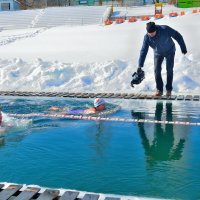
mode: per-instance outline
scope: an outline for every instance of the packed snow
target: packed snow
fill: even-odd
[[[51,28],[33,28],[10,30],[1,30],[0,35],[0,90],[30,91],[85,92],[125,92],[129,93],[136,92],[141,92],[154,93],[155,89],[153,57],[153,52],[150,47],[145,63],[144,68],[146,76],[142,83],[134,88],[130,87],[131,76],[138,66],[138,59],[144,35],[146,32],[146,21],[139,20],[133,24],[127,21],[122,24],[113,23],[112,25],[106,26],[102,24],[79,26],[59,26]],[[177,30],[183,35],[188,51],[187,55],[182,55],[179,45],[176,41],[176,51],[174,71],[173,93],[183,94],[188,93],[199,94],[200,88],[200,81],[199,77],[200,73],[200,51],[199,46],[200,24],[200,13],[192,14],[191,10],[187,10],[185,15],[171,18],[167,14],[163,19],[155,20],[151,17],[151,21],[155,21],[157,24],[168,25]],[[153,7],[137,7],[137,13],[140,8],[140,14]],[[163,77],[164,83],[166,78],[165,61],[163,64]]]

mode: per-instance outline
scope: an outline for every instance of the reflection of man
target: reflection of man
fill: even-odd
[[[163,128],[163,124],[158,123],[154,125],[153,140],[151,143],[145,132],[145,128],[144,123],[138,123],[139,131],[145,151],[145,153],[147,157],[150,162],[158,160],[159,161],[174,160],[178,160],[181,158],[181,154],[184,146],[185,140],[180,138],[177,144],[175,144],[173,126],[173,124],[166,124]],[[155,120],[161,121],[162,120],[163,108],[163,102],[161,102],[156,104],[155,116]],[[166,103],[166,119],[167,121],[171,121],[173,120],[172,111],[172,103]],[[132,111],[132,115],[134,118],[136,117],[141,119],[141,113],[136,113]]]
[[[2,124],[2,112],[0,110],[0,127]]]
[[[5,145],[5,138],[4,137],[0,135],[0,147]]]

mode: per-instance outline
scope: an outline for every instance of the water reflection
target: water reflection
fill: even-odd
[[[89,126],[88,128],[87,135],[89,139],[90,143],[89,146],[94,150],[95,150],[97,156],[95,157],[99,159],[100,159],[104,158],[105,154],[106,151],[108,147],[112,137],[112,132],[109,128],[109,132],[107,128],[107,127],[103,122],[99,121],[97,121],[96,123],[95,121],[95,126]]]
[[[4,136],[0,136],[0,148],[5,145],[5,140]]]
[[[155,164],[157,160],[158,161],[164,161],[179,160],[182,156],[182,152],[184,147],[185,141],[185,139],[180,136],[176,135],[176,139],[174,130],[175,128],[173,124],[162,124],[156,123],[152,125],[153,124],[138,123],[139,132],[142,142],[142,144],[144,148],[147,161],[150,164]],[[164,108],[163,102],[157,102],[156,104],[154,120],[162,121],[161,120],[173,121],[174,119],[172,107],[172,103],[166,102]],[[135,118],[140,119],[144,119],[145,117],[145,113],[131,111],[132,117]]]

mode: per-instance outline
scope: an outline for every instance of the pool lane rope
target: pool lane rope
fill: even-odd
[[[39,113],[21,114],[17,114],[7,113],[8,116],[13,117],[21,117],[25,118],[32,117],[39,117],[54,118],[71,119],[80,120],[84,120],[101,121],[105,121],[120,122],[139,123],[147,123],[160,124],[164,124],[181,125],[200,126],[200,122],[196,122],[180,121],[168,121],[163,120],[159,121],[160,120],[141,119],[120,118],[116,117],[112,117],[94,116],[78,115],[60,114],[45,114]]]

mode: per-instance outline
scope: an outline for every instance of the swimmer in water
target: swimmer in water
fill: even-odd
[[[103,99],[99,98],[95,98],[94,102],[94,106],[90,108],[86,109],[78,110],[71,110],[66,112],[66,114],[94,114],[94,113],[106,110],[105,101]],[[55,106],[54,106],[49,109],[52,111],[63,111],[63,109],[59,107]]]

